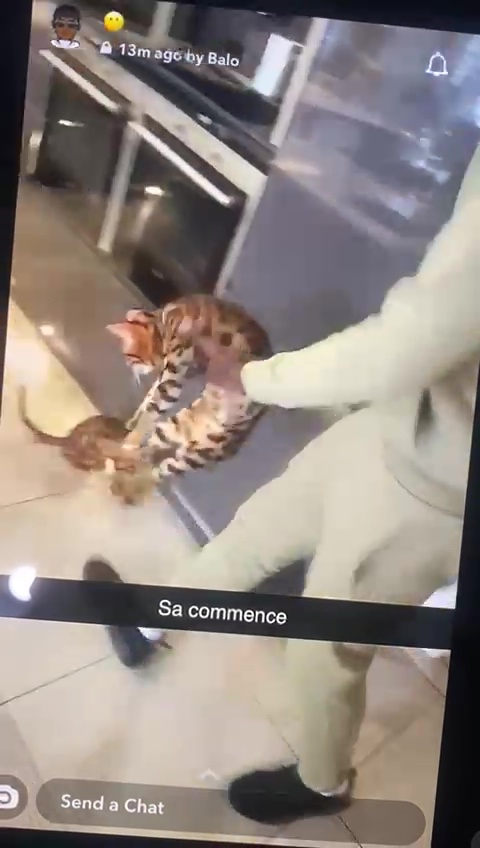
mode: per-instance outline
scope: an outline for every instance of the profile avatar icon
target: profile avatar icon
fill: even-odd
[[[64,4],[57,7],[53,13],[52,26],[55,32],[55,38],[51,40],[51,44],[56,47],[67,49],[74,49],[80,47],[80,41],[76,38],[81,26],[81,18],[79,10],[74,5]]]

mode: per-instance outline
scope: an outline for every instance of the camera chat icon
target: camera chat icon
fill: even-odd
[[[19,815],[26,808],[28,800],[28,794],[25,785],[16,777],[9,775],[0,775],[0,820],[13,818]]]
[[[9,810],[10,809],[16,809],[19,804],[20,798],[19,791],[7,784],[2,784],[4,785],[0,785],[0,808]]]

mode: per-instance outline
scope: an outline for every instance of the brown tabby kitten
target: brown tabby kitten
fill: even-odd
[[[123,442],[129,431],[121,421],[113,417],[98,415],[91,416],[78,424],[68,433],[64,436],[54,436],[42,431],[32,422],[27,413],[26,406],[26,389],[22,386],[19,390],[19,415],[25,426],[34,434],[36,441],[45,444],[60,447],[64,457],[74,468],[86,471],[101,471],[105,469],[107,458],[115,454],[115,445],[119,445]]]
[[[201,396],[189,407],[181,410],[173,417],[157,424],[153,433],[142,448],[124,447],[124,452],[115,457],[112,452],[112,461],[107,467],[112,473],[111,492],[130,504],[141,502],[164,478],[191,470],[202,469],[234,455],[264,410],[257,404],[249,403],[245,398],[238,398],[232,409],[232,398],[216,386],[207,386]]]
[[[186,373],[192,364],[204,371],[207,364],[195,344],[198,337],[208,338],[236,352],[240,362],[271,354],[267,333],[241,306],[207,295],[196,295],[179,299],[155,313],[133,310],[127,313],[126,321],[108,327],[109,331],[121,339],[123,353],[129,365],[139,374],[160,370],[160,374],[129,426],[133,428],[125,443],[132,460],[131,471],[148,477],[152,486],[164,477],[203,467],[211,463],[220,461],[237,449],[263,411],[263,407],[243,397],[233,400],[228,392],[208,383],[200,397],[191,405],[165,421],[158,421],[159,416],[178,400]],[[128,487],[129,472],[126,468],[114,477],[111,491],[122,496]],[[145,445],[139,449],[146,435]]]
[[[153,413],[155,417],[173,405],[180,397],[183,380],[188,370],[194,367],[196,371],[205,371],[207,365],[200,350],[194,346],[197,337],[211,338],[215,343],[236,351],[241,361],[270,355],[271,351],[269,339],[265,331],[241,306],[211,295],[191,295],[179,299],[154,312],[131,310],[127,313],[125,321],[107,326],[108,330],[120,339],[123,353],[127,363],[137,376],[160,370],[159,377],[147,395],[134,418],[138,420],[145,411]]]

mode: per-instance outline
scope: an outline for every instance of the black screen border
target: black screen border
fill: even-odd
[[[480,616],[478,606],[480,595],[480,523],[477,518],[480,495],[480,399],[477,392],[477,400],[456,608],[454,618],[451,655],[432,840],[432,848],[469,848],[472,839],[480,827],[480,816],[475,775],[480,761],[480,685],[476,682],[480,663]],[[2,4],[0,74],[3,84],[1,99],[2,129],[0,139],[0,394],[2,389],[12,256],[32,13],[32,0],[12,0]],[[400,0],[389,7],[381,0],[329,0],[244,0],[233,3],[217,0],[214,4],[197,0],[197,5],[255,9],[270,12],[303,14],[326,18],[480,34],[480,14],[476,14],[469,0],[456,0],[454,12],[445,0]],[[210,841],[116,835],[9,828],[0,828],[1,840],[5,848],[109,848],[148,848],[161,844],[189,848],[208,845]]]

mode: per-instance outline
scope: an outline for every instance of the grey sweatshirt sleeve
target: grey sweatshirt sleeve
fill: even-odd
[[[480,349],[480,198],[464,205],[445,226],[431,245],[419,270],[414,277],[402,279],[391,289],[379,313],[358,324],[300,351],[281,353],[265,361],[247,364],[242,371],[242,382],[249,397],[258,402],[286,407],[317,407],[378,401],[425,388]]]

